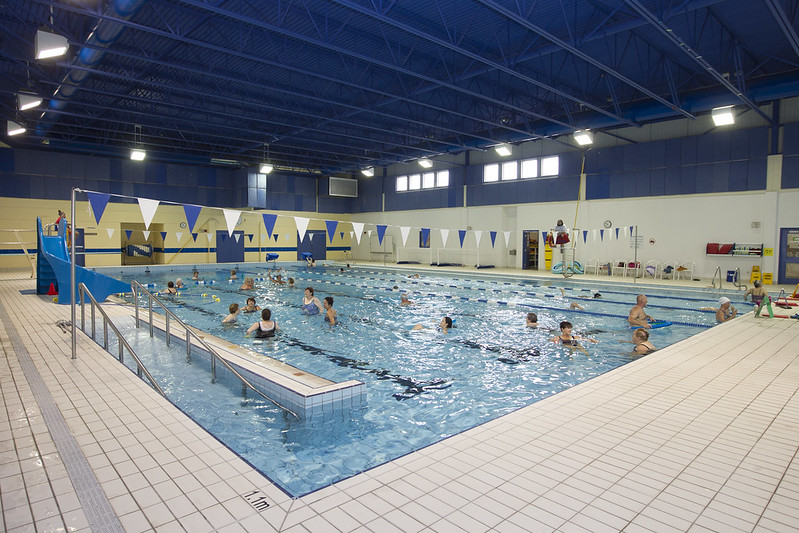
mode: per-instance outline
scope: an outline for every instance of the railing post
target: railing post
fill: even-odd
[[[211,357],[211,367],[212,379],[212,383],[216,383],[216,358],[214,354],[212,352]]]
[[[166,345],[170,347],[170,327],[169,316],[170,316],[169,312],[165,312],[165,331]]]
[[[187,362],[191,362],[191,343],[190,332],[188,328],[185,330],[186,340],[186,348]]]
[[[103,317],[103,346],[106,351],[108,350],[108,321],[105,316],[104,314]]]
[[[81,314],[81,329],[85,334],[85,299],[84,286],[81,284],[79,287],[80,296]]]
[[[118,359],[122,364],[124,359],[123,352],[123,341],[121,337],[122,336],[118,336]]]
[[[153,314],[152,301],[153,299],[152,294],[148,294],[148,298],[149,320],[149,331],[150,337],[153,337]]]
[[[139,311],[138,298],[139,297],[138,286],[134,284],[133,287],[134,300],[135,314],[135,321],[136,329],[140,327]]]
[[[96,326],[95,322],[96,318],[95,305],[94,301],[92,301],[91,310],[91,336],[93,341],[96,341],[95,335],[96,331]]]

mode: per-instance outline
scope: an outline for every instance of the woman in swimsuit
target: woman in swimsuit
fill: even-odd
[[[254,324],[247,330],[247,334],[254,333],[254,337],[259,338],[268,338],[273,337],[279,328],[276,321],[271,320],[271,310],[267,308],[262,310],[261,315],[262,319]]]
[[[248,297],[246,301],[246,305],[243,309],[244,314],[245,313],[251,313],[262,309],[257,305],[254,297]]]
[[[580,345],[579,340],[586,340],[593,343],[597,343],[597,340],[585,337],[581,337],[572,335],[573,325],[567,321],[562,321],[560,325],[561,334],[553,338],[552,341],[558,344],[578,350],[586,354],[589,353]]]
[[[768,292],[762,287],[762,283],[759,279],[754,281],[754,286],[746,291],[743,296],[744,301],[746,301],[747,296],[751,294],[752,300],[755,306],[759,306],[764,299],[769,297]]]
[[[732,306],[729,298],[725,297],[721,297],[719,300],[719,304],[720,306],[716,312],[717,322],[722,323],[732,319],[737,316],[737,310]]]
[[[306,287],[304,292],[304,296],[301,308],[303,314],[311,315],[315,315],[319,314],[323,307],[319,299],[314,296],[314,291],[312,287]]]
[[[630,343],[634,344],[633,353],[636,355],[647,355],[655,351],[656,347],[649,342],[649,332],[643,328],[639,328],[633,331],[633,332],[631,341],[618,341],[621,343]]]

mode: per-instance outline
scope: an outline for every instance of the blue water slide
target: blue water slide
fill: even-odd
[[[41,218],[37,217],[38,246],[37,265],[37,272],[49,272],[48,267],[55,275],[59,293],[58,304],[71,304],[71,299],[70,289],[71,283],[70,261],[66,241],[66,225],[62,223],[56,236],[44,236]],[[76,266],[76,284],[84,283],[97,301],[102,302],[111,294],[132,292],[129,284],[90,270],[80,266]]]

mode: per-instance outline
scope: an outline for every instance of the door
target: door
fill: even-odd
[[[799,284],[799,228],[781,228],[780,233],[779,263],[778,268],[778,284]]]
[[[539,230],[523,230],[523,262],[522,269],[529,269],[538,270],[539,252]]]
[[[227,231],[217,231],[216,237],[217,243],[216,251],[217,255],[216,261],[219,263],[237,263],[244,262],[244,231],[234,231],[231,237]]]
[[[304,239],[300,242],[298,234],[297,239],[297,260],[303,260],[303,253],[310,253],[315,260],[326,260],[326,236],[327,234],[325,230],[308,230],[305,234]]]

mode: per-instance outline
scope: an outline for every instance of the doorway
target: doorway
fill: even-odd
[[[522,268],[526,269],[539,270],[539,230],[523,230],[523,263]]]
[[[799,228],[781,228],[780,233],[779,261],[778,268],[778,284],[799,284]]]
[[[217,255],[216,261],[219,263],[239,263],[244,262],[244,231],[234,231],[232,236],[226,231],[217,231],[216,239],[217,239],[216,255]]]
[[[297,240],[297,260],[303,260],[302,254],[308,252],[316,260],[326,260],[326,236],[327,234],[325,230],[307,230],[302,241],[300,241],[298,233]]]

